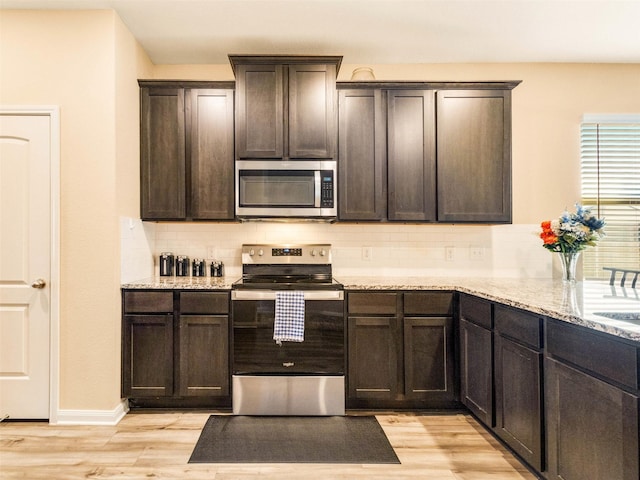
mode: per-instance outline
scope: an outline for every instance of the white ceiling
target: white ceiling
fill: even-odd
[[[0,0],[1,9],[114,9],[156,64],[227,64],[229,54],[312,54],[343,55],[345,64],[366,64],[504,62],[573,62],[640,63],[640,0],[153,0]]]

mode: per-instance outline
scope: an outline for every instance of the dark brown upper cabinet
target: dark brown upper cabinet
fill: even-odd
[[[339,103],[339,221],[390,221],[456,223],[510,223],[511,216],[511,91],[520,81],[507,82],[342,82],[338,83]]]
[[[186,156],[185,139],[184,89],[179,87],[163,86],[146,87],[141,84],[140,94],[141,102],[141,160],[140,171],[141,216],[143,220],[181,219],[186,217],[185,185]]]
[[[141,111],[141,219],[149,220],[232,220],[234,216],[234,164],[234,101],[233,82],[176,82],[140,81]]]
[[[339,219],[344,220],[384,220],[387,216],[387,164],[386,133],[386,109],[383,103],[383,92],[379,89],[355,89],[353,90],[339,90],[339,200]]]
[[[434,107],[433,91],[408,89],[394,90],[373,87],[369,88],[339,89],[339,219],[345,221],[376,220],[430,222],[436,220],[436,199]]]
[[[442,222],[474,222],[511,223],[511,90],[444,90],[437,92],[437,155],[438,189],[438,220]]]
[[[436,221],[436,174],[435,151],[434,107],[433,92],[426,90],[389,90],[387,94],[388,112],[388,219],[403,221]]]
[[[267,56],[229,55],[236,79],[236,159],[334,159],[337,137],[337,113],[335,83],[342,56]]]

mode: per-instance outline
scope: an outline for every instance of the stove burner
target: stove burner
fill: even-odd
[[[294,275],[257,275],[255,276],[247,276],[243,277],[243,283],[330,283],[332,279],[324,275],[307,276],[307,275],[300,276]]]
[[[280,289],[284,290],[301,289],[342,289],[342,285],[333,278],[319,277],[297,276],[244,276],[231,286],[236,289]]]
[[[283,290],[326,289],[335,290],[342,289],[342,285],[333,278],[331,262],[331,246],[324,244],[319,245],[243,245],[243,255],[242,278],[232,286],[236,289],[256,289]]]

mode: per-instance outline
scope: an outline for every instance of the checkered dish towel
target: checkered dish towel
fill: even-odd
[[[304,342],[304,326],[305,310],[304,291],[276,291],[274,331],[273,338],[279,346],[282,341],[297,342]]]

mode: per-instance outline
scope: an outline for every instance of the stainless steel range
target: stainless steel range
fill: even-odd
[[[233,348],[233,413],[243,415],[345,415],[345,331],[343,286],[332,277],[331,246],[326,244],[311,245],[242,245],[243,276],[232,288]],[[294,338],[280,337],[282,330],[293,326],[297,328]]]

